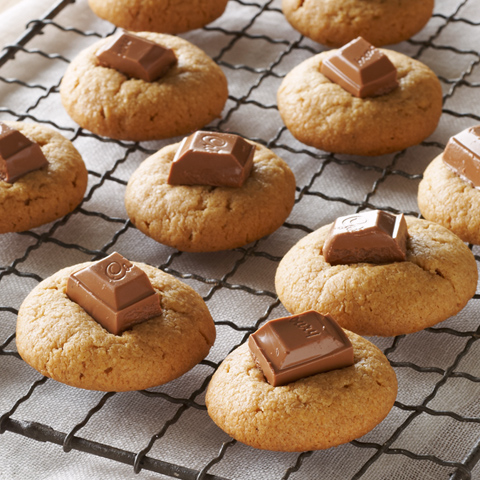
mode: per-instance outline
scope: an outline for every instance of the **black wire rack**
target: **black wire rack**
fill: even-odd
[[[441,152],[450,136],[480,121],[480,102],[476,102],[480,85],[480,9],[475,0],[438,0],[434,15],[425,29],[410,40],[392,47],[430,65],[440,78],[444,92],[444,111],[437,132],[422,144],[391,155],[369,158],[329,154],[299,144],[282,124],[276,106],[276,91],[285,74],[294,66],[324,48],[295,32],[282,17],[279,0],[230,0],[226,15],[209,26],[182,36],[201,47],[222,67],[229,81],[230,95],[222,116],[210,128],[239,133],[269,147],[289,163],[297,178],[297,202],[287,222],[271,236],[232,251],[212,254],[187,254],[157,244],[139,233],[129,221],[123,207],[123,194],[128,178],[142,160],[162,146],[179,139],[157,142],[123,142],[99,137],[75,125],[60,108],[59,84],[66,66],[80,49],[115,31],[112,25],[97,19],[82,0],[58,0],[44,16],[27,24],[23,36],[0,52],[0,119],[36,122],[52,126],[71,139],[86,160],[90,181],[84,201],[75,212],[53,223],[27,232],[3,235],[0,239],[0,378],[0,433],[26,437],[31,452],[45,442],[64,452],[82,452],[81,461],[97,456],[130,466],[130,473],[157,472],[155,477],[216,480],[237,478],[294,479],[465,479],[480,478],[480,372],[479,365],[480,310],[478,293],[459,315],[423,332],[394,338],[372,339],[388,356],[399,378],[399,396],[387,420],[367,435],[339,448],[321,452],[278,453],[253,450],[226,436],[209,420],[203,398],[208,382],[221,360],[265,321],[286,314],[274,291],[273,275],[282,256],[299,238],[337,217],[372,207],[419,216],[415,194],[425,166]],[[175,382],[146,391],[123,393],[88,392],[65,386],[37,374],[20,359],[15,346],[15,319],[21,301],[32,287],[61,267],[103,257],[115,250],[132,259],[152,264],[192,285],[206,300],[217,325],[217,343],[208,358]],[[44,403],[58,402],[58,416],[46,418],[41,414]],[[0,478],[9,478],[11,456],[1,454]],[[0,436],[0,452],[9,450]],[[478,247],[471,247],[478,263]]]

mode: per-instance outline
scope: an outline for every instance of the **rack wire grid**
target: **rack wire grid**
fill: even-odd
[[[240,133],[271,148],[289,163],[297,178],[296,207],[285,224],[271,236],[232,251],[209,254],[188,254],[160,245],[138,232],[128,220],[122,203],[128,177],[147,156],[172,141],[134,143],[101,138],[75,125],[60,107],[59,82],[68,62],[84,47],[114,31],[112,25],[96,18],[86,5],[86,0],[64,0],[56,2],[42,18],[29,23],[19,41],[3,47],[0,57],[0,116],[5,120],[33,121],[54,127],[71,139],[86,161],[90,181],[84,201],[75,212],[51,224],[26,232],[0,236],[0,353],[1,371],[0,428],[3,438],[0,451],[7,452],[7,442],[26,437],[28,453],[15,471],[26,472],[30,454],[48,443],[66,457],[77,451],[76,462],[83,463],[97,455],[128,466],[128,472],[160,478],[205,479],[248,478],[321,479],[408,479],[421,478],[462,480],[480,477],[480,420],[478,355],[480,330],[478,293],[459,315],[423,332],[394,338],[371,338],[390,359],[399,380],[399,395],[389,416],[369,434],[346,445],[325,451],[290,453],[260,451],[242,445],[221,432],[208,417],[203,397],[210,378],[223,358],[268,319],[286,315],[274,291],[273,276],[280,259],[299,238],[337,217],[372,207],[419,216],[415,193],[425,167],[444,147],[448,137],[480,120],[480,111],[474,100],[480,86],[479,62],[480,12],[475,0],[438,0],[432,20],[412,39],[392,47],[424,62],[435,70],[444,88],[444,110],[437,132],[420,145],[395,154],[372,158],[328,154],[298,143],[283,126],[276,107],[276,91],[285,74],[294,66],[324,48],[293,30],[283,18],[279,0],[231,0],[223,17],[203,29],[181,35],[204,50],[222,67],[229,81],[230,95],[222,116],[209,128]],[[140,392],[108,393],[85,391],[66,386],[41,376],[22,361],[15,348],[15,320],[21,301],[36,284],[62,267],[102,257],[116,250],[130,258],[154,265],[195,287],[207,303],[217,326],[217,341],[209,356],[186,375],[164,386]],[[0,477],[10,479],[12,457],[2,453]],[[471,247],[478,263],[478,247]],[[55,416],[45,405],[54,405]]]

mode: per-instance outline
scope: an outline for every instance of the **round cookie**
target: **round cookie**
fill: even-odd
[[[136,34],[174,51],[178,61],[158,80],[151,82],[129,77],[115,69],[100,66],[95,53],[111,39],[103,39],[81,52],[68,67],[60,86],[61,100],[67,112],[78,124],[94,133],[115,139],[141,141],[167,138],[185,134],[202,127],[220,116],[228,95],[227,81],[220,67],[200,49],[183,39],[175,36],[145,32]]]
[[[134,31],[144,31],[176,34],[203,27],[223,14],[228,0],[89,0],[89,5],[95,14],[121,28]]]
[[[163,148],[143,162],[130,178],[126,189],[125,202],[126,209],[131,221],[140,231],[161,243],[185,251],[200,252],[224,250],[239,247],[273,232],[283,224],[293,207],[295,196],[295,178],[287,164],[269,149],[256,143],[252,171],[242,187],[215,187],[203,185],[171,185],[167,183],[170,166],[181,143],[177,143]]]
[[[88,174],[81,156],[71,142],[59,133],[49,128],[39,124],[4,121],[5,124],[19,131],[32,141],[38,143],[44,155],[48,162],[48,166],[28,173],[12,183],[0,180],[0,233],[25,231],[55,220],[71,212],[83,199],[88,180]]]
[[[435,74],[425,65],[400,53],[388,50],[380,50],[385,53],[397,69],[399,87],[387,94],[374,97],[359,98],[352,95],[320,73],[322,61],[337,51],[323,52],[303,62],[288,73],[282,82],[277,94],[279,112],[285,124],[294,137],[306,144],[329,152],[359,155],[380,155],[398,151],[421,142],[435,130],[442,112],[442,91],[440,83]]]
[[[282,386],[273,387],[265,380],[261,371],[256,365],[246,343],[238,348],[226,358],[215,373],[208,387],[206,398],[208,413],[214,422],[228,434],[239,441],[256,448],[279,451],[301,451],[325,449],[346,443],[367,433],[385,418],[393,406],[397,392],[397,382],[395,373],[385,356],[370,342],[350,332],[345,331],[353,345],[355,365],[310,376]]]
[[[322,254],[324,242],[331,225],[324,226],[303,238],[285,255],[278,267],[275,280],[276,291],[285,308],[293,314],[313,309],[323,314],[330,314],[342,327],[362,335],[393,336],[415,332],[436,324],[458,313],[475,293],[478,275],[474,256],[465,244],[455,235],[445,228],[432,222],[411,217],[405,217],[408,226],[407,261],[380,265],[365,263],[332,266],[326,262]]]
[[[171,276],[153,267],[144,264],[132,262],[145,271],[155,291],[160,293],[162,314],[134,326],[120,335],[111,334],[66,295],[66,286],[69,275],[91,264],[85,263],[63,269],[43,281],[29,294],[20,307],[17,324],[16,342],[19,353],[24,360],[44,375],[72,386],[87,389],[106,391],[123,391],[144,389],[169,382],[191,369],[207,355],[215,339],[215,327],[205,302],[193,289]]]
[[[452,231],[464,241],[474,244],[480,244],[480,219],[478,215],[480,208],[480,191],[469,183],[463,180],[443,163],[443,152],[433,160],[426,169],[418,190],[418,205],[421,213],[427,219],[440,224]]]
[[[293,27],[301,33],[317,42],[332,47],[341,47],[355,38],[361,36],[377,47],[385,45],[398,43],[411,37],[423,28],[433,14],[434,0],[305,0],[282,0],[282,9],[286,18]]]

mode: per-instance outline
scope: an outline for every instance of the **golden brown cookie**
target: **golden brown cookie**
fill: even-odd
[[[320,73],[321,63],[336,51],[323,52],[303,62],[286,75],[277,93],[278,109],[285,124],[295,138],[306,144],[329,152],[359,155],[380,155],[397,151],[419,143],[431,134],[435,130],[442,111],[442,90],[438,78],[427,66],[400,53],[388,50],[380,50],[385,53],[396,67],[398,74],[399,87],[387,94],[375,97],[359,98],[352,95]]]
[[[95,54],[110,39],[103,39],[81,52],[68,67],[61,84],[60,89],[62,102],[69,115],[81,126],[97,134],[117,139],[141,141],[167,138],[188,133],[205,125],[220,116],[228,95],[227,81],[220,67],[200,49],[183,39],[175,36],[144,32],[136,34],[173,50],[177,58],[177,64],[171,67],[164,76],[153,82],[128,77],[115,69],[100,66]]]
[[[71,212],[82,201],[87,186],[88,174],[81,156],[71,142],[59,133],[49,128],[39,124],[5,121],[4,123],[20,132],[32,141],[38,143],[48,162],[48,166],[28,173],[13,183],[9,183],[0,180],[0,233],[25,231],[57,219]]]
[[[325,449],[348,442],[365,434],[372,429],[386,417],[393,405],[397,394],[397,382],[395,373],[386,358],[377,347],[361,337],[346,331],[354,349],[354,365],[310,376],[282,386],[273,387],[265,380],[261,371],[256,365],[246,344],[238,348],[225,359],[214,375],[208,387],[206,398],[208,413],[214,422],[225,432],[241,442],[256,448],[279,451],[300,451]]]
[[[215,187],[203,185],[168,185],[167,180],[171,163],[180,144],[178,143],[163,148],[155,154],[145,160],[130,178],[126,189],[125,202],[126,209],[131,221],[140,231],[161,243],[181,250],[198,252],[215,251],[235,248],[246,244],[273,232],[283,224],[293,207],[295,196],[295,178],[287,164],[270,150],[256,143],[252,171],[242,187]]]
[[[111,334],[66,295],[68,275],[90,265],[85,263],[63,269],[40,283],[25,299],[18,313],[16,340],[18,351],[24,360],[44,375],[72,386],[88,389],[107,391],[122,391],[143,389],[163,384],[178,377],[192,368],[207,355],[215,339],[215,326],[205,303],[195,291],[175,278],[153,267],[144,264],[132,262],[146,272],[155,291],[159,292],[162,314],[134,326],[120,335]]]
[[[322,44],[333,47],[341,47],[355,38],[361,36],[377,47],[385,45],[398,43],[411,37],[423,28],[431,17],[435,0],[299,0],[282,0],[282,9],[286,18],[293,27],[304,35]]]
[[[222,15],[226,7],[228,0],[89,0],[89,5],[95,14],[119,27],[134,31],[145,31],[176,34],[203,27]]]
[[[469,183],[463,180],[443,163],[443,152],[433,160],[426,169],[423,175],[423,180],[419,183],[418,196],[418,205],[421,213],[427,219],[440,224],[452,231],[464,241],[474,244],[480,244],[480,219],[477,214],[480,209],[480,191]]]
[[[408,224],[407,261],[380,265],[365,263],[332,266],[326,262],[322,254],[324,242],[331,225],[324,226],[300,240],[285,256],[280,263],[276,273],[275,283],[277,294],[287,310],[293,314],[313,309],[323,314],[330,314],[342,327],[362,335],[391,336],[415,332],[440,322],[458,313],[475,293],[478,275],[474,256],[465,244],[454,234],[440,225],[412,217],[405,217]]]

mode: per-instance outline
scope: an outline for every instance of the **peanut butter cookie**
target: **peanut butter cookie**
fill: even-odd
[[[106,391],[122,391],[143,389],[166,383],[178,377],[192,368],[207,355],[215,339],[215,326],[205,303],[195,291],[175,278],[151,266],[133,262],[146,273],[155,291],[160,294],[161,314],[136,325],[119,335],[111,334],[66,295],[67,281],[71,274],[91,264],[85,263],[63,269],[40,283],[27,297],[22,304],[18,315],[16,340],[19,353],[25,361],[42,374],[69,385],[86,389]]]
[[[81,156],[71,142],[53,129],[38,124],[7,121],[3,123],[19,131],[29,139],[39,145],[49,164],[38,170],[31,171],[14,182],[10,183],[0,180],[0,233],[25,231],[57,219],[71,212],[83,199],[87,185],[88,175],[86,168]]]
[[[480,244],[480,220],[477,213],[480,209],[480,190],[462,179],[443,163],[443,152],[431,162],[424,172],[423,179],[419,184],[418,197],[418,203],[420,211],[425,218],[440,224],[452,231],[464,241],[474,244]]]
[[[119,27],[134,31],[143,31],[176,34],[203,27],[222,15],[226,7],[228,0],[89,0],[89,5],[95,14]]]
[[[324,226],[300,240],[285,256],[280,263],[276,273],[275,283],[277,294],[287,310],[293,314],[312,309],[332,316],[342,327],[362,335],[391,336],[415,332],[438,323],[458,313],[475,293],[478,276],[475,258],[466,245],[455,235],[445,228],[432,222],[411,217],[405,217],[408,225],[407,254],[406,261],[378,265],[369,263],[330,266],[323,257],[323,246],[331,225]]]
[[[288,21],[293,27],[304,35],[322,44],[332,47],[340,47],[357,37],[361,36],[376,46],[380,46],[398,43],[411,37],[423,28],[431,17],[434,5],[434,0],[331,0],[282,0],[282,9]]]
[[[303,62],[286,75],[279,89],[277,96],[279,112],[285,124],[295,138],[306,144],[329,152],[371,156],[391,153],[419,143],[431,134],[436,128],[442,112],[442,90],[438,78],[427,66],[400,53],[388,50],[380,50],[385,53],[397,69],[398,87],[389,93],[374,97],[358,98],[349,93],[340,86],[326,78],[320,71],[322,62],[337,51],[322,52]]]
[[[355,362],[352,366],[317,374],[275,388],[269,384],[256,364],[246,344],[238,348],[224,360],[210,382],[206,396],[206,403],[209,415],[220,428],[239,441],[256,448],[279,451],[299,451],[327,449],[350,441],[367,433],[385,418],[393,406],[397,392],[397,381],[395,373],[385,356],[373,344],[353,333],[345,331],[353,345]]]
[[[142,232],[161,243],[181,250],[200,252],[230,249],[244,245],[271,233],[281,226],[291,212],[295,198],[295,178],[288,165],[273,152],[260,144],[255,144],[252,172],[241,187],[215,187],[204,185],[171,185],[167,183],[171,163],[180,145],[178,143],[163,148],[155,154],[145,160],[130,178],[126,189],[125,204],[128,215],[135,226]]]
[[[174,36],[155,33],[144,32],[137,35],[174,51],[177,61],[160,79],[151,82],[130,77],[112,68],[100,66],[96,54],[110,39],[103,39],[81,52],[68,67],[61,84],[60,89],[62,102],[67,112],[80,126],[100,135],[117,139],[138,141],[160,139],[186,134],[203,126],[220,116],[228,95],[228,91],[226,78],[219,66],[200,49],[184,39]]]

